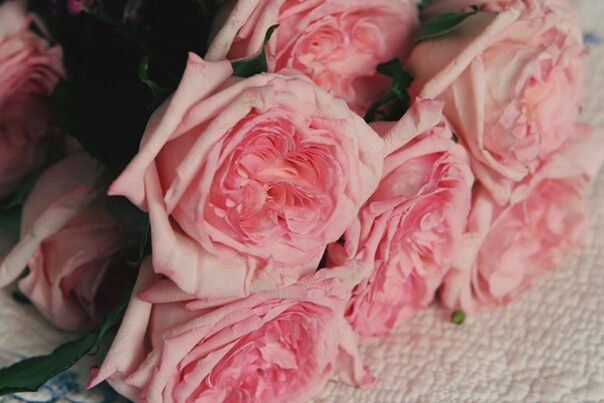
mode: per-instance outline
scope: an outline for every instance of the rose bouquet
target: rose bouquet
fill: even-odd
[[[511,301],[539,275],[553,269],[583,244],[589,221],[587,192],[603,160],[603,131],[578,122],[582,56],[586,52],[576,11],[568,0],[224,0],[130,1],[70,0],[0,1],[0,197],[2,214],[20,217],[19,241],[0,261],[0,287],[16,287],[13,296],[30,301],[56,327],[82,335],[45,356],[28,358],[0,371],[0,395],[35,390],[87,354],[99,354],[99,365],[90,369],[90,388],[105,380],[124,397],[141,402],[308,401],[330,380],[368,388],[375,380],[357,348],[366,338],[382,336],[434,303],[450,315],[452,323]]]

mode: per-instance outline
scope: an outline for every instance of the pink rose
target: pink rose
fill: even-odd
[[[210,46],[206,59],[215,60],[249,57],[260,49],[266,32],[271,25],[280,24],[268,46],[269,65],[272,71],[278,71],[286,67],[295,69],[304,73],[324,89],[344,100],[359,114],[363,114],[371,103],[381,96],[388,88],[389,82],[376,72],[377,65],[396,57],[406,58],[413,44],[414,36],[419,25],[417,6],[413,0],[307,0],[240,0],[228,3],[229,10],[223,10],[226,17]]]
[[[359,259],[372,268],[366,279],[355,287],[346,311],[346,317],[358,333],[367,336],[384,334],[428,305],[433,299],[436,291],[455,256],[466,225],[470,206],[471,190],[474,179],[469,166],[468,156],[464,148],[453,142],[451,130],[442,117],[442,103],[428,100],[418,100],[400,121],[389,130],[404,132],[414,138],[403,147],[386,157],[384,175],[376,191],[361,210],[358,217],[344,235],[344,244],[334,243],[328,247],[329,260],[339,265],[351,259]]]
[[[214,309],[203,300],[199,300],[174,288],[172,282],[155,279],[148,261],[141,269],[138,282],[119,331],[100,369],[92,371],[91,387],[106,379],[124,396],[138,402],[273,402],[278,401],[303,402],[313,397],[333,377],[359,385],[370,384],[373,380],[361,365],[354,335],[342,314],[350,291],[350,272],[359,270],[352,267],[322,270],[284,289],[259,293]]]
[[[98,185],[103,170],[83,152],[71,156],[53,166],[40,177],[24,205],[22,219],[20,241],[6,257],[0,266],[0,287],[12,282],[28,265],[30,273],[19,282],[19,288],[47,318],[60,328],[72,331],[88,328],[98,322],[119,296],[117,288],[132,270],[115,257],[134,245],[131,238],[119,230],[117,222],[106,209],[103,188]]]
[[[439,97],[445,100],[445,114],[472,154],[472,167],[476,175],[498,204],[503,205],[509,200],[514,184],[532,173],[570,137],[578,114],[581,83],[581,56],[583,52],[581,29],[568,3],[558,0],[514,1],[508,9],[498,12],[481,12],[469,18],[455,30],[443,36],[420,42],[410,57],[409,63],[416,80],[411,91],[427,98]],[[499,2],[489,2],[483,7],[487,10],[500,10]]]
[[[290,70],[277,74],[261,74],[245,79],[231,77],[232,71],[229,61],[209,63],[192,54],[177,92],[152,117],[143,138],[139,153],[110,188],[110,193],[124,195],[140,207],[149,211],[151,221],[154,269],[170,278],[183,290],[201,297],[243,296],[254,290],[267,289],[294,282],[303,275],[315,270],[327,244],[338,239],[377,185],[382,170],[384,142],[363,120],[348,109],[345,103],[334,98],[300,74]]]
[[[588,224],[587,205],[587,193],[590,181],[596,174],[603,158],[601,152],[604,146],[604,132],[592,133],[586,126],[576,126],[572,139],[567,143],[532,176],[524,181],[513,191],[509,205],[499,207],[482,186],[476,192],[468,226],[468,233],[459,253],[459,258],[445,280],[442,295],[443,304],[452,309],[461,308],[471,314],[498,304],[507,303],[534,280],[539,275],[560,265],[565,257],[583,243],[586,228]]]
[[[50,113],[48,103],[48,97],[62,73],[61,58],[61,51],[58,46],[50,47],[45,39],[40,37],[29,29],[33,25],[44,32],[44,27],[36,21],[32,15],[26,13],[21,2],[8,1],[0,6],[0,199],[11,193],[25,175],[41,165],[46,158],[49,139],[49,127]]]

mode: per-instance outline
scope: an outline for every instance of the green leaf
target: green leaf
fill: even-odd
[[[141,82],[142,82],[148,87],[151,92],[153,98],[151,102],[148,106],[150,109],[154,109],[162,103],[166,99],[170,92],[170,89],[163,87],[161,87],[149,77],[149,71],[150,55],[146,55],[141,59],[138,70],[138,76]]]
[[[278,25],[273,25],[267,30],[261,49],[254,55],[248,58],[232,61],[231,63],[233,70],[233,75],[246,78],[267,71],[268,67],[266,57],[266,45],[275,31],[278,27]]]
[[[68,369],[85,355],[98,350],[100,340],[120,319],[129,300],[131,292],[127,292],[119,303],[111,310],[98,330],[88,332],[78,339],[64,344],[58,347],[51,354],[26,359],[4,368],[0,369],[0,396],[7,394],[37,390],[53,377]]]
[[[459,325],[463,324],[466,318],[466,313],[462,310],[457,310],[451,313],[451,322],[457,325]]]
[[[377,70],[381,73],[388,76],[392,79],[391,87],[386,94],[371,105],[364,116],[366,122],[371,122],[377,120],[378,116],[382,120],[397,120],[405,113],[409,106],[409,97],[407,90],[411,84],[413,77],[403,69],[400,59],[396,58],[385,63],[378,65]],[[388,108],[387,111],[381,110],[384,106]]]
[[[440,36],[455,30],[458,26],[468,18],[478,13],[478,7],[474,5],[470,7],[472,11],[464,12],[448,12],[442,13],[429,20],[421,26],[420,30],[416,39],[416,42]]]

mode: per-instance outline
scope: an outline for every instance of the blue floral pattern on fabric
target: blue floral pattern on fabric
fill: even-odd
[[[119,401],[119,395],[105,383],[102,384],[90,390],[85,389],[85,380],[81,380],[79,375],[76,372],[68,371],[58,375],[46,383],[41,389],[36,392],[28,392],[13,394],[0,398],[0,402],[5,403],[15,403],[19,402],[34,403],[60,402],[65,403],[113,403]]]
[[[588,32],[584,34],[584,42],[587,46],[600,44],[601,43],[601,39],[598,35],[593,32]]]

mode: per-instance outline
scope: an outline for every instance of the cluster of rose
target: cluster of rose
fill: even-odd
[[[30,358],[0,371],[0,394],[35,389],[97,347],[102,337],[118,330],[102,364],[91,371],[90,387],[106,380],[125,397],[142,402],[305,401],[317,395],[329,380],[366,387],[375,381],[357,348],[365,338],[384,335],[433,303],[452,314],[453,322],[512,300],[539,275],[555,267],[584,242],[587,223],[587,192],[604,156],[602,131],[578,123],[581,80],[582,35],[576,11],[568,0],[434,0],[420,4],[413,0],[228,0],[30,1],[5,0],[0,6],[0,194],[4,214],[20,214],[20,240],[0,261],[0,288],[17,281],[19,299],[28,298],[57,328],[87,333],[46,356]]]

